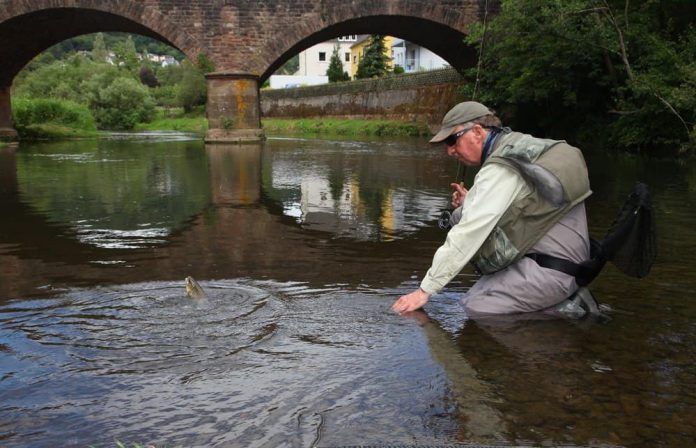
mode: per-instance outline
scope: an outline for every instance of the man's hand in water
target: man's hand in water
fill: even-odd
[[[422,307],[428,302],[430,295],[419,287],[418,289],[406,295],[400,297],[393,305],[392,310],[400,314],[413,311]]]
[[[452,197],[451,205],[455,208],[459,207],[463,204],[465,196],[468,192],[468,190],[464,188],[462,184],[458,183],[450,183],[453,190]]]

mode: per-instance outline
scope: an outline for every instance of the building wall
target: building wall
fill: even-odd
[[[321,76],[326,75],[330,62],[331,57],[336,46],[338,46],[344,72],[351,73],[350,46],[354,43],[357,36],[347,36],[321,43],[308,48],[299,53],[299,67],[295,75],[302,76]]]
[[[370,44],[370,35],[361,35],[359,42],[350,47],[351,53],[351,71],[349,72],[351,79],[355,79],[359,63],[364,53],[365,49]],[[395,38],[391,36],[383,36],[385,37],[384,41],[386,50],[385,53],[389,59],[388,65],[390,69],[393,69],[393,62],[392,45]]]
[[[399,39],[395,39],[392,49],[394,60],[394,64],[403,67],[406,73],[412,73],[420,71],[426,71],[449,67],[447,61],[428,49],[413,43]]]

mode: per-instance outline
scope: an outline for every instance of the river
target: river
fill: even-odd
[[[538,446],[690,446],[696,438],[696,275],[696,227],[696,163],[600,152],[586,152],[594,194],[586,201],[592,236],[601,237],[636,180],[644,181],[652,192],[657,222],[658,258],[649,276],[640,280],[626,277],[610,264],[590,287],[597,299],[616,310],[608,321],[516,318],[472,320],[466,317],[457,299],[477,278],[469,267],[419,313],[405,318],[389,311],[393,300],[416,287],[445,235],[436,225],[440,211],[448,207],[449,183],[458,175],[455,163],[419,139],[362,141],[272,138],[262,144],[239,146],[208,145],[180,133],[154,133],[75,142],[24,144],[0,149],[0,445],[10,447],[115,446],[116,441],[164,446],[299,447],[451,445]],[[193,275],[208,293],[208,299],[190,300],[184,290],[184,277]]]

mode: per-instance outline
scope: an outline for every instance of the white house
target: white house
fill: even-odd
[[[442,58],[428,49],[401,39],[395,38],[392,44],[392,52],[394,65],[398,65],[404,68],[405,72],[410,73],[418,71],[430,70],[449,67],[449,64]]]
[[[344,71],[351,74],[351,51],[350,46],[357,41],[357,35],[349,35],[323,42],[306,49],[299,53],[299,68],[295,75],[304,76],[322,76],[326,74],[334,48],[338,47],[338,51],[342,62]]]

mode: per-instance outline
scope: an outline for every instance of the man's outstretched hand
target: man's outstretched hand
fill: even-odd
[[[422,289],[420,287],[414,291],[399,298],[392,306],[392,310],[400,314],[410,312],[421,308],[428,302],[430,295]]]

